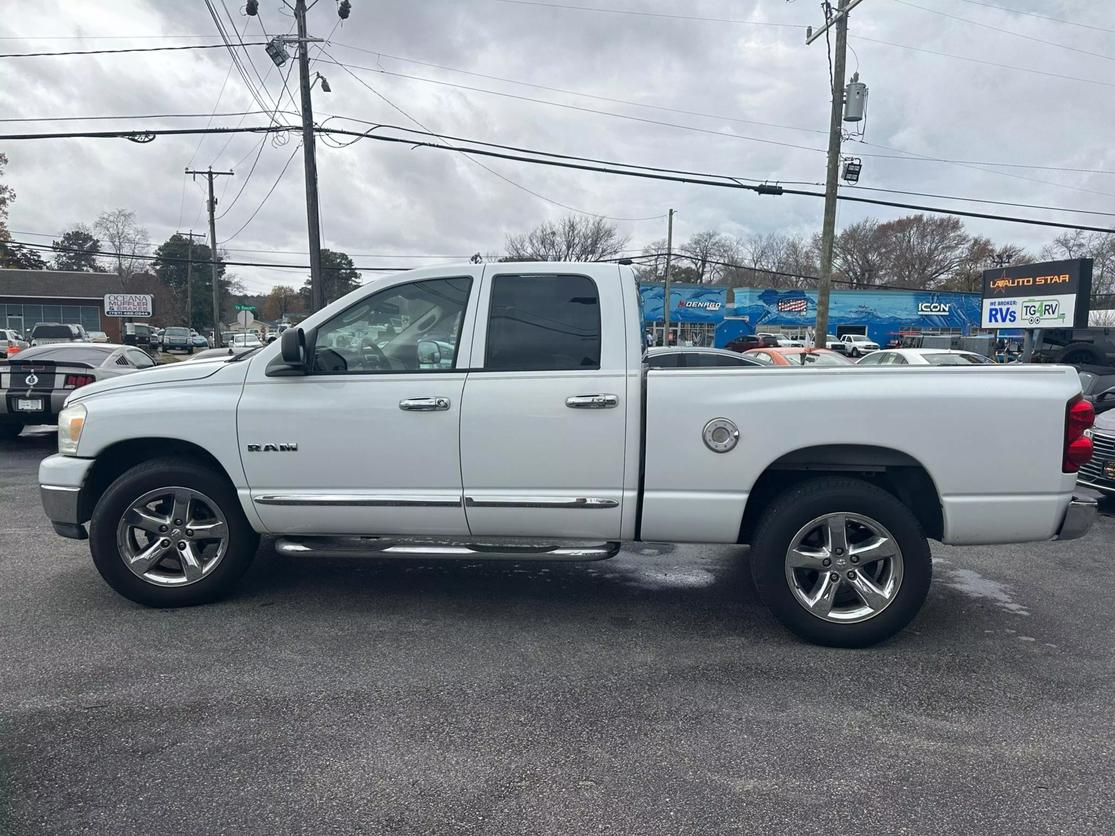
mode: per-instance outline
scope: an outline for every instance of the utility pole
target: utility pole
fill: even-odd
[[[822,36],[830,27],[835,27],[835,54],[833,58],[829,141],[828,146],[825,198],[822,232],[820,279],[817,296],[817,312],[814,342],[816,348],[827,348],[828,317],[832,280],[832,271],[839,170],[842,136],[847,43],[847,25],[848,13],[863,0],[839,0],[838,10],[816,33],[811,28],[807,30],[806,43],[810,44]]]
[[[215,228],[215,210],[217,203],[214,193],[214,176],[231,176],[235,173],[231,170],[214,172],[211,166],[205,171],[187,169],[185,173],[195,176],[200,175],[207,177],[208,183],[208,199],[207,203],[209,223],[211,280],[212,290],[214,329],[214,348],[221,348],[219,297],[219,288],[217,270],[217,244]]]
[[[315,137],[313,119],[308,49],[309,43],[306,22],[306,0],[295,0],[294,14],[297,22],[299,71],[301,93],[305,186],[306,196],[311,282],[310,302],[311,312],[319,311],[325,305],[321,263],[321,251]]]
[[[670,275],[672,255],[672,235],[673,217],[676,211],[671,208],[668,213],[668,231],[665,273],[664,300],[664,327],[663,346],[669,346],[670,321]]]
[[[204,238],[204,234],[196,234],[191,230],[187,233],[188,241],[187,275],[186,287],[187,291],[187,327],[192,329],[192,247],[194,238]]]

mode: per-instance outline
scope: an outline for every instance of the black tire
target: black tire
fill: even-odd
[[[0,440],[13,440],[19,436],[23,429],[23,423],[19,421],[4,420],[0,422]]]
[[[800,637],[810,642],[826,646],[856,648],[871,646],[898,633],[917,615],[927,596],[932,574],[931,556],[927,540],[915,515],[890,493],[861,479],[826,477],[800,483],[775,498],[764,513],[751,540],[751,564],[753,577],[760,597],[779,621]],[[903,576],[895,596],[878,614],[858,623],[831,623],[813,614],[795,598],[786,576],[786,554],[797,532],[815,518],[838,512],[854,513],[880,523],[892,536],[902,552]]]
[[[859,348],[853,348],[851,352],[851,357],[854,358],[858,358],[860,357],[860,353],[858,349]]]
[[[212,602],[229,594],[254,559],[259,543],[259,536],[248,523],[233,487],[224,475],[192,460],[181,458],[161,458],[142,463],[128,470],[113,482],[100,498],[93,512],[90,527],[90,548],[95,565],[104,579],[116,592],[133,601],[151,607],[183,607]],[[196,490],[211,498],[225,518],[228,530],[227,550],[210,574],[190,584],[181,586],[160,586],[140,578],[127,567],[117,544],[117,526],[122,516],[132,503],[145,493],[169,486],[179,486]]]

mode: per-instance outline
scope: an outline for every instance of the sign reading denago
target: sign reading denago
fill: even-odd
[[[983,272],[983,289],[981,327],[990,329],[1005,328],[1024,328],[1087,327],[1093,263],[1091,259],[1073,259],[992,269]]]
[[[153,297],[149,294],[109,293],[104,296],[104,307],[105,315],[111,317],[124,317],[147,318],[153,316]]]

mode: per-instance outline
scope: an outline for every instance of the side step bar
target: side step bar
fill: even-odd
[[[516,540],[501,541],[497,538],[480,542],[450,539],[444,540],[395,537],[338,536],[334,537],[281,537],[274,542],[277,553],[286,556],[313,557],[357,557],[435,559],[440,558],[463,559],[485,559],[523,561],[596,561],[614,557],[620,550],[620,542],[588,543],[533,543]]]

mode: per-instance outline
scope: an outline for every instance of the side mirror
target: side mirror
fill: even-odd
[[[420,340],[417,344],[417,358],[419,366],[426,366],[439,367],[442,359],[440,347],[435,341],[429,340]]]
[[[307,366],[306,345],[305,333],[302,328],[291,328],[284,332],[281,338],[281,356],[284,363],[289,367],[305,371]]]

